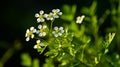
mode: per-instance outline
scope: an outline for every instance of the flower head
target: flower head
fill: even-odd
[[[40,14],[36,13],[35,16],[37,19],[38,24],[40,22],[44,22],[45,21],[44,16],[44,11],[42,10],[38,13]]]
[[[82,16],[78,16],[76,22],[77,23],[81,24],[83,20],[85,17],[83,14]]]
[[[61,36],[64,32],[63,27],[59,27],[58,29],[58,27],[54,27],[54,31],[51,33],[56,37]]]
[[[36,29],[34,27],[30,27],[30,29],[27,29],[25,36],[26,37],[26,41],[29,41],[31,39],[29,38],[34,38],[34,34],[32,34],[36,32]]]
[[[51,12],[48,14],[44,14],[44,17],[48,20],[52,20],[50,21],[54,20],[53,13]]]
[[[42,44],[40,40],[37,40],[36,43],[38,44],[34,45],[34,49],[42,48],[46,45],[43,43]]]
[[[59,9],[54,9],[52,10],[53,14],[54,19],[55,18],[59,18],[59,15],[62,15],[62,11],[61,13]]]
[[[40,29],[35,32],[41,37],[42,36],[46,36],[46,32],[47,26],[45,25],[40,25],[39,24],[38,29]]]

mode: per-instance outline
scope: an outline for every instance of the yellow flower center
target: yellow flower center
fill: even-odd
[[[39,15],[40,20],[42,17],[43,19],[43,15]]]
[[[33,31],[29,31],[31,32],[27,33],[27,37],[30,37],[33,33]]]

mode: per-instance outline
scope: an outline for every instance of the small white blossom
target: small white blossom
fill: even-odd
[[[35,44],[33,48],[35,49],[40,48],[42,48],[40,46],[36,45]]]
[[[62,15],[62,11],[61,13],[59,9],[54,9],[52,10],[53,14],[54,19],[55,18],[59,18],[60,15]]]
[[[63,27],[59,27],[58,29],[58,27],[54,27],[54,31],[51,33],[56,37],[61,36],[64,32],[64,31]]]
[[[41,48],[40,45],[40,40],[37,40],[36,43],[38,44],[34,45],[34,49]]]
[[[26,41],[29,41],[31,37],[33,39],[34,38],[34,34],[36,31],[37,30],[33,27],[30,27],[30,29],[27,29],[25,36],[26,37]]]
[[[39,25],[38,27],[39,31],[38,29],[36,32],[40,37],[45,36],[46,36],[46,32],[47,26],[45,25]]]
[[[32,40],[34,38],[34,34],[32,34],[31,36]]]
[[[53,13],[50,12],[49,14],[44,14],[44,17],[48,20],[52,20],[50,21],[54,20]]]
[[[83,14],[82,16],[78,16],[76,22],[77,23],[81,24],[83,20],[85,17]]]
[[[38,13],[40,14],[36,13],[35,16],[37,19],[38,24],[40,22],[44,22],[45,21],[44,16],[44,11],[42,10]]]
[[[40,40],[37,40],[36,43],[38,44],[34,45],[34,47],[32,48],[37,49],[41,48],[45,46],[43,42],[42,44]]]

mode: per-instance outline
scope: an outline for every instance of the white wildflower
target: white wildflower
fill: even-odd
[[[36,31],[37,30],[33,27],[30,27],[30,29],[27,29],[25,36],[26,37],[26,41],[29,41],[31,37],[33,39],[34,38],[34,34]]]
[[[52,10],[53,14],[54,19],[55,18],[59,18],[60,15],[62,15],[62,11],[61,13],[59,9],[54,9]]]
[[[37,19],[38,24],[40,22],[44,22],[45,21],[44,16],[44,11],[42,10],[38,13],[40,14],[36,13],[35,16]]]
[[[63,27],[59,27],[58,29],[58,27],[54,27],[54,31],[51,33],[56,37],[61,36],[64,32],[64,31]]]
[[[34,47],[32,48],[37,49],[42,48],[46,45],[43,43],[42,44],[40,40],[37,40],[36,43],[38,44],[34,45]]]
[[[53,13],[50,12],[49,14],[44,14],[44,17],[48,20],[52,20],[50,21],[54,20]]]
[[[47,27],[46,25],[39,25],[38,27],[39,31],[38,29],[36,32],[40,37],[45,36],[46,36],[47,29],[46,31]]]
[[[77,23],[81,24],[83,20],[85,17],[83,14],[82,16],[78,16],[76,22]]]

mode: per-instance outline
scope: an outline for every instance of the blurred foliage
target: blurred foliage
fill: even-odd
[[[33,59],[33,62],[29,54],[27,53],[22,53],[21,56],[22,61],[21,59],[21,65],[27,67],[39,67],[39,59]]]
[[[13,46],[8,48],[1,58],[0,59],[0,67],[4,67],[4,64],[12,57],[14,53],[23,48],[22,47],[21,41],[20,43],[17,39],[13,44]],[[6,45],[5,43],[4,45]]]

